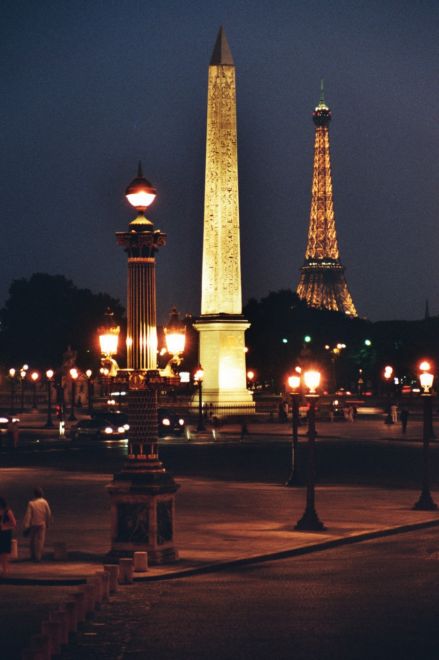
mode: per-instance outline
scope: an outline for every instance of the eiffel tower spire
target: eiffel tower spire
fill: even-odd
[[[334,214],[329,139],[329,124],[331,120],[331,112],[325,101],[323,83],[322,79],[320,100],[313,114],[313,119],[315,126],[315,138],[311,206],[307,245],[297,291],[298,296],[313,307],[342,312],[352,316],[358,316],[349,291],[344,274],[344,267],[340,262]]]

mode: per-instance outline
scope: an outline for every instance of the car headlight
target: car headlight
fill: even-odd
[[[183,426],[185,422],[183,418],[179,418],[178,422],[180,426]]]
[[[113,432],[113,431],[112,427],[108,426],[106,428],[105,426],[104,433],[107,434],[112,434]]]
[[[128,431],[130,429],[130,425],[129,424],[125,424],[123,427],[125,431]]]
[[[120,426],[119,428],[118,426],[118,431],[119,433],[123,433],[125,432],[125,428],[124,426]]]
[[[9,419],[8,421],[8,418],[4,417],[0,417],[0,423],[8,423]]]
[[[170,426],[170,419],[168,418],[163,418],[162,420],[162,424],[165,426]]]

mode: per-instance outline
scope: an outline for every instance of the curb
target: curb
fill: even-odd
[[[235,559],[209,564],[202,566],[177,570],[163,574],[139,576],[134,576],[134,583],[170,580],[218,572],[243,566],[301,556],[376,539],[428,528],[439,527],[439,517],[429,520],[392,527],[383,528],[342,537],[284,550],[256,555],[252,555]],[[87,577],[52,578],[16,578],[12,577],[0,579],[0,584],[31,586],[37,585],[46,586],[73,586],[86,583]]]

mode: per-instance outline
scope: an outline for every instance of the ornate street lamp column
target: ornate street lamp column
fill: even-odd
[[[320,383],[320,372],[311,370],[304,373],[304,380],[309,392],[306,396],[309,403],[308,422],[308,462],[307,483],[306,506],[305,510],[301,518],[296,524],[295,529],[302,531],[324,531],[325,527],[318,517],[315,507],[315,440],[316,436],[315,415],[315,410],[316,402],[319,397],[316,391]]]
[[[10,415],[13,415],[15,412],[15,395],[16,369],[14,368],[10,368],[9,370],[10,386]]]
[[[420,496],[413,508],[416,510],[435,510],[438,508],[437,504],[433,501],[430,490],[429,450],[429,442],[432,435],[432,389],[434,377],[430,370],[430,365],[427,361],[423,361],[419,366],[420,372],[419,378],[422,389],[423,407],[423,430],[422,479],[422,488]]]
[[[204,375],[204,371],[201,365],[199,364],[194,375],[194,380],[197,385],[198,391],[198,417],[197,432],[203,432],[206,430],[205,428],[203,416],[203,399],[202,388]]]
[[[301,376],[297,373],[288,377],[288,384],[291,390],[292,414],[292,434],[291,457],[291,470],[290,475],[285,485],[290,486],[298,485],[297,455],[298,453],[298,436],[299,414],[299,400],[301,396],[300,388],[301,380]]]
[[[46,370],[47,399],[47,419],[44,428],[55,428],[52,420],[52,387],[54,372],[52,369]]]
[[[107,488],[111,497],[112,515],[112,554],[116,556],[131,556],[134,551],[141,550],[147,551],[150,564],[157,564],[175,561],[178,557],[173,538],[175,492],[179,488],[158,458],[158,390],[166,382],[178,382],[178,378],[164,378],[157,369],[156,292],[155,269],[155,256],[158,249],[166,244],[166,235],[154,228],[153,223],[145,217],[145,211],[156,196],[156,191],[143,176],[140,163],[138,175],[127,188],[126,196],[131,205],[137,209],[138,216],[129,223],[129,231],[116,233],[117,242],[128,255],[127,317],[127,369],[119,371],[118,376],[128,379],[129,450],[128,459],[122,471],[114,475],[113,481]]]

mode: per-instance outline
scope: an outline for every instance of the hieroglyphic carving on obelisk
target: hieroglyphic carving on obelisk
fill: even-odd
[[[221,27],[209,67],[205,186],[202,285],[202,295],[201,314],[205,315],[222,313],[229,314],[242,314],[240,255],[238,175],[235,67],[225,34]]]
[[[235,66],[223,28],[219,32],[209,67],[205,188],[201,316],[195,325],[200,334],[200,361],[204,369],[204,398],[206,402],[251,404],[252,398],[247,389],[244,333],[250,324],[242,317],[239,212]]]

